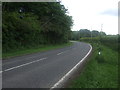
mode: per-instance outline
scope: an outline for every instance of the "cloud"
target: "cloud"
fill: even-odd
[[[110,9],[106,10],[103,12],[99,14],[105,15],[114,16],[118,16],[118,10],[116,9]],[[120,12],[120,11],[119,10],[119,12]]]

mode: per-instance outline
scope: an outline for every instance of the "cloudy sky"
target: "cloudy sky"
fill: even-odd
[[[68,10],[69,11],[69,15],[71,15],[73,17],[74,23],[72,30],[76,30],[75,31],[82,29],[96,30],[100,31],[101,29],[101,24],[103,24],[102,27],[102,31],[103,31],[107,34],[118,34],[118,4],[119,0],[61,0],[61,4],[65,5],[65,6]]]

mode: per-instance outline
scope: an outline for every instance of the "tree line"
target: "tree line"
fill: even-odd
[[[93,30],[91,31],[87,29],[81,29],[78,31],[72,31],[71,34],[71,40],[80,40],[80,38],[89,37],[96,37],[105,36],[107,34],[104,32],[100,32],[96,30]]]
[[[71,27],[73,23],[72,18],[72,17],[67,14],[67,9],[63,6],[65,5],[61,5],[60,2],[3,2],[2,5],[2,38],[3,52],[7,52],[18,48],[36,46],[46,44],[55,44],[66,43],[70,37],[71,31]]]

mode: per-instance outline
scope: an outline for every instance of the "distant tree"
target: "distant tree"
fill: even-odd
[[[72,31],[71,35],[71,39],[74,40],[79,40],[79,35],[78,31]]]
[[[93,30],[92,33],[92,37],[96,37],[99,36],[99,32],[97,30]]]
[[[100,36],[105,36],[107,34],[105,32],[101,31],[100,34]]]
[[[79,32],[80,37],[91,37],[91,33],[90,30],[86,29],[80,29]]]

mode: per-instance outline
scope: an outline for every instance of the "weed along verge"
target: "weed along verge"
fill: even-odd
[[[112,47],[111,49],[111,44],[109,47],[110,42],[106,42],[103,44],[104,43],[97,44],[99,43],[95,42],[93,44],[92,42],[93,52],[92,56],[89,59],[89,61],[85,67],[84,71],[82,71],[80,75],[73,80],[71,81],[70,85],[66,86],[69,88],[118,88],[119,84],[118,86],[118,56],[119,54],[116,48],[118,47]],[[115,45],[119,43],[117,43],[113,43],[112,42],[113,46],[117,46]]]
[[[33,48],[35,47],[26,48],[18,49],[13,51],[7,52],[2,54],[3,58],[4,59],[13,57],[18,56],[29,54],[40,52],[51,50],[55,49],[62,48],[69,46],[70,46],[74,43],[70,42],[67,42],[69,43],[60,44],[52,45],[41,45],[37,47]]]

